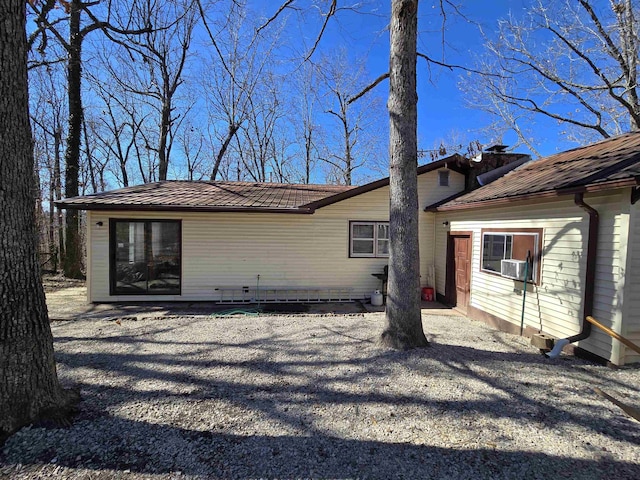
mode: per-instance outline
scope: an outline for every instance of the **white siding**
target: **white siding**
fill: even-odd
[[[627,256],[626,277],[626,282],[624,294],[625,309],[624,312],[624,323],[621,334],[626,337],[637,345],[640,345],[640,201],[634,205],[630,207],[629,224],[629,235]],[[625,363],[640,362],[640,355],[631,349],[626,347],[622,347],[625,355]]]
[[[446,272],[441,267],[441,262],[437,261],[436,252],[446,251],[446,235],[444,239],[445,243],[445,248],[442,250],[437,243],[442,241],[441,233],[443,229],[441,223],[437,223],[437,214],[423,212],[424,208],[465,189],[465,176],[450,170],[448,187],[440,187],[437,180],[438,172],[421,175],[418,182],[420,212],[419,213],[419,229],[421,280],[421,286],[435,286],[437,291],[443,292]],[[431,268],[435,277],[435,285],[429,285],[428,274]],[[443,288],[438,288],[441,284]]]
[[[352,287],[356,298],[367,296],[381,284],[372,274],[381,272],[387,262],[387,258],[349,258],[349,220],[389,221],[388,186],[319,209],[312,215],[291,214],[235,213],[109,212],[93,211],[89,217],[88,225],[91,244],[88,262],[90,298],[93,302],[110,301],[165,300],[216,300],[215,288],[223,286],[255,286],[259,274],[261,286]],[[182,219],[182,296],[109,296],[109,222],[109,218],[164,219]],[[464,177],[452,171],[449,187],[437,187],[437,171],[419,176],[420,226],[420,248],[425,252],[421,261],[421,275],[426,280],[427,267],[433,263],[433,215],[421,211],[425,206],[447,197],[464,187]],[[95,225],[102,220],[103,226]]]
[[[561,338],[578,333],[581,325],[586,261],[586,245],[588,230],[588,214],[575,205],[572,199],[534,203],[515,203],[510,207],[472,209],[458,212],[442,212],[438,214],[436,225],[448,220],[450,231],[473,231],[473,249],[470,305],[519,326],[521,319],[523,299],[518,287],[521,283],[480,271],[481,233],[482,228],[543,228],[543,247],[540,286],[531,286],[526,295],[525,325]],[[626,242],[626,216],[620,211],[628,200],[628,190],[605,196],[585,196],[586,203],[597,209],[600,215],[600,223],[594,308],[594,316],[605,325],[614,329],[622,323],[621,295],[624,284],[624,264],[620,263],[620,246]],[[594,328],[591,336],[578,345],[613,362],[618,362],[609,336]],[[445,285],[447,228],[438,228],[436,257],[438,277],[437,288],[439,293],[444,293]]]

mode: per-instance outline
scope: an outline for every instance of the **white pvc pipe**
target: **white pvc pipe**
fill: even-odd
[[[558,357],[565,346],[570,343],[567,339],[561,339],[557,341],[556,340],[554,347],[550,352],[544,354],[549,358],[554,359]]]

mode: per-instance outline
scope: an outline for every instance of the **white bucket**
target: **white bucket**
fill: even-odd
[[[371,305],[374,306],[382,306],[383,304],[383,297],[382,293],[378,290],[375,290],[371,296]]]

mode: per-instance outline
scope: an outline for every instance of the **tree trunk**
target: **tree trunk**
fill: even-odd
[[[160,129],[160,134],[158,150],[159,168],[159,181],[166,181],[167,177],[169,158],[167,148],[167,144],[171,119],[171,105],[166,99],[163,103],[161,116]]]
[[[637,71],[638,59],[638,40],[637,33],[634,28],[636,25],[636,20],[634,15],[633,4],[632,0],[625,0],[624,4],[619,4],[619,8],[624,5],[624,11],[619,14],[619,23],[621,26],[621,30],[620,34],[622,38],[621,44],[627,65],[626,80],[626,87],[630,103],[633,111],[630,117],[630,128],[634,131],[640,129],[639,121],[640,113],[640,101],[638,98],[637,85],[638,75]]]
[[[305,183],[310,185],[311,158],[311,149],[313,144],[312,141],[312,131],[309,127],[309,129],[305,130]]]
[[[388,291],[386,311],[386,325],[380,339],[383,345],[398,349],[421,347],[428,345],[422,327],[419,290],[418,196],[417,191],[417,95],[416,90],[417,0],[393,0],[390,30],[390,86],[388,104],[390,119],[390,239]]]
[[[82,127],[84,138],[85,149],[87,161],[87,165],[89,173],[89,178],[91,182],[92,192],[90,193],[97,193],[101,191],[98,184],[95,173],[95,167],[94,162],[90,148],[89,137],[87,129],[87,124],[83,117],[83,122]]]
[[[228,133],[225,139],[222,144],[220,149],[217,155],[215,163],[213,167],[212,172],[210,179],[211,181],[215,181],[219,171],[220,165],[230,143],[240,127],[240,123],[231,123],[228,129]]]
[[[54,178],[53,185],[55,192],[55,200],[62,200],[61,172],[61,156],[62,132],[61,127],[57,124],[54,134]],[[62,209],[56,206],[56,221],[55,225],[58,238],[57,243],[56,254],[55,271],[56,274],[64,256],[65,249],[64,238],[64,215]]]
[[[345,157],[344,159],[345,163],[343,175],[345,185],[350,186],[352,185],[352,167],[351,138],[351,131],[348,124],[348,114],[344,103],[341,108],[344,136],[345,146]]]
[[[52,271],[56,274],[58,265],[57,256],[56,236],[55,215],[54,192],[54,185],[53,176],[50,172],[50,177],[48,199],[49,208],[48,215],[48,235],[49,247],[50,261],[52,265]],[[53,168],[49,170],[52,172]]]
[[[81,95],[81,50],[83,38],[80,31],[81,2],[74,0],[70,4],[68,63],[67,71],[68,75],[68,97],[69,119],[67,145],[65,155],[65,198],[79,196],[79,172],[83,109]],[[65,252],[63,266],[65,276],[72,278],[82,278],[82,251],[79,230],[79,214],[77,210],[66,210],[66,227]]]
[[[2,21],[0,32],[0,174],[0,273],[0,377],[0,443],[13,431],[35,419],[45,411],[62,406],[68,397],[58,382],[53,352],[53,344],[36,250],[37,234],[35,221],[34,164],[28,109],[25,24],[26,16],[24,0],[4,0],[0,5],[0,17]]]

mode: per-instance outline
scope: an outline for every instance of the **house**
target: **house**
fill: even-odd
[[[344,300],[370,297],[373,291],[381,288],[380,280],[372,274],[381,273],[388,260],[389,182],[388,178],[357,187],[239,182],[214,182],[164,181],[63,200],[58,203],[61,207],[86,210],[87,274],[88,298],[90,302],[110,302],[151,300],[248,302],[252,300]],[[420,206],[429,205],[464,191],[470,162],[457,154],[418,168]],[[420,242],[426,257],[421,269],[424,283],[432,266],[433,214],[421,213]]]
[[[640,360],[637,355],[597,329],[587,333],[584,318],[588,315],[639,344],[640,340],[640,213],[637,203],[640,172],[640,133],[631,133],[534,161],[523,155],[506,154],[500,146],[472,161],[456,155],[418,167],[420,269],[422,286],[435,286],[437,297],[469,315],[513,333],[544,334],[560,339],[568,338],[582,350],[619,365]],[[139,301],[143,300],[228,302],[342,300],[367,298],[382,285],[376,277],[388,262],[389,179],[385,178],[359,187],[232,182],[200,182],[166,181],[59,201],[60,207],[86,210],[88,299],[92,302]]]
[[[436,288],[445,302],[454,305],[474,319],[481,319],[503,330],[519,333],[521,326],[528,335],[542,332],[558,339],[578,340],[578,348],[619,365],[640,361],[638,354],[595,327],[591,330],[584,317],[589,316],[635,343],[640,344],[640,177],[640,132],[633,132],[527,163],[515,169],[485,186],[452,199],[429,206],[424,210],[435,214],[438,227],[435,239]],[[528,270],[526,291],[523,280],[525,264]]]

